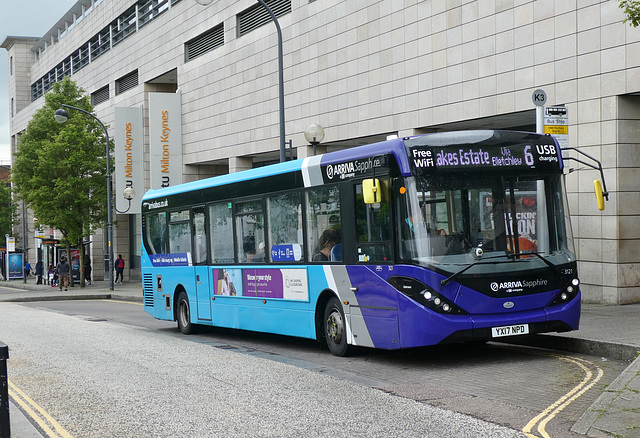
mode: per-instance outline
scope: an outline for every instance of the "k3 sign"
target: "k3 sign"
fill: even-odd
[[[532,100],[535,106],[544,106],[547,100],[547,96],[544,90],[540,89],[536,89],[533,93],[532,96]]]

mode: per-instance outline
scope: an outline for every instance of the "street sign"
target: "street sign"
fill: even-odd
[[[544,106],[547,100],[547,96],[544,90],[540,89],[536,89],[533,93],[532,96],[532,100],[535,106]]]
[[[7,250],[10,252],[15,252],[15,246],[16,244],[15,237],[10,236],[6,236],[6,242]]]
[[[544,107],[544,133],[553,135],[558,142],[560,147],[564,148],[569,146],[568,129],[568,111],[567,107],[561,106]]]

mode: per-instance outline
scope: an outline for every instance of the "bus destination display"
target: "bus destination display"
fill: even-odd
[[[545,169],[550,170],[559,168],[559,158],[558,149],[555,144],[523,144],[503,146],[493,145],[486,145],[479,146],[472,144],[468,145],[442,146],[417,146],[409,149],[409,158],[414,168],[419,171],[474,168],[485,169],[489,168],[514,169]]]

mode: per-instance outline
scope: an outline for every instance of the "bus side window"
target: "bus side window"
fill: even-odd
[[[207,236],[205,222],[205,211],[204,207],[197,207],[192,209],[193,231],[193,250],[192,259],[194,264],[199,265],[207,264]]]
[[[148,213],[145,218],[146,222],[146,246],[149,254],[163,254],[167,253],[167,213],[165,212],[159,212],[155,213]]]
[[[264,234],[264,216],[262,210],[262,203],[260,200],[237,203],[237,208],[235,221],[237,237],[237,251],[240,263],[264,262],[265,239]]]
[[[392,234],[391,219],[391,210],[388,197],[390,183],[389,179],[381,179],[380,180],[382,188],[382,199],[380,203],[368,204],[364,203],[362,183],[356,186],[355,200],[357,244],[357,256],[359,262],[370,262],[375,263],[392,261],[392,251],[391,238]]]
[[[209,205],[210,243],[211,253],[211,259],[214,264],[226,264],[235,262],[233,237],[232,204],[229,202],[222,202]]]
[[[191,253],[191,236],[189,220],[189,210],[183,210],[185,211],[171,212],[170,214],[169,229],[169,253]]]
[[[307,240],[306,248],[307,257],[309,261],[331,261],[331,251],[333,246],[340,243],[341,228],[340,201],[340,196],[339,189],[335,186],[320,186],[308,190],[306,194],[307,222],[306,226],[307,230]]]
[[[268,240],[270,245],[268,258],[273,261],[294,261],[291,257],[286,256],[287,250],[292,249],[294,260],[299,262],[303,254],[302,211],[301,196],[299,191],[271,196],[267,198],[268,230]],[[275,249],[275,257],[271,250],[271,249]]]

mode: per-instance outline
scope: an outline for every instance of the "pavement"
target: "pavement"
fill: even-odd
[[[574,425],[571,431],[592,438],[617,437],[640,438],[640,304],[617,306],[583,304],[580,330],[567,333],[544,334],[510,338],[508,342],[570,352],[586,354],[629,361],[630,365],[609,385]],[[20,302],[99,299],[113,299],[137,302],[143,302],[141,282],[129,282],[115,285],[111,292],[106,281],[99,281],[80,289],[79,284],[63,292],[48,285],[36,285],[33,278],[26,283],[22,280],[0,281],[0,302]],[[32,424],[19,409],[10,402],[11,437],[16,438],[39,438],[43,436]]]

